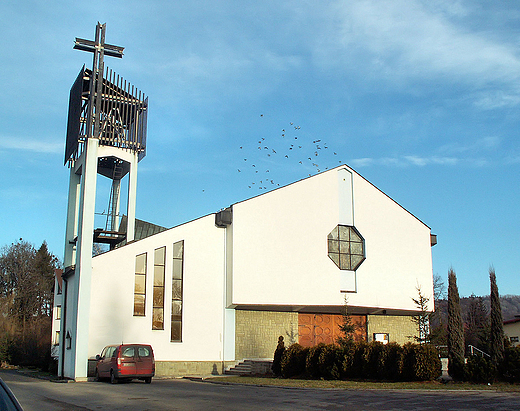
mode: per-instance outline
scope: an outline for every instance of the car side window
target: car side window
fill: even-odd
[[[146,357],[150,356],[150,350],[146,347],[139,347],[138,349],[138,353],[139,357]]]
[[[116,347],[109,347],[109,349],[107,351],[107,357],[115,357],[116,355]]]
[[[106,346],[102,351],[100,355],[101,358],[104,358],[106,354],[107,350]]]
[[[135,353],[134,347],[128,347],[124,349],[122,356],[125,357],[134,357]]]

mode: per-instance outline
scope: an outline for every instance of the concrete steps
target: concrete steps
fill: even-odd
[[[263,360],[245,359],[234,366],[227,369],[225,372],[226,375],[265,375],[271,373],[272,360]]]

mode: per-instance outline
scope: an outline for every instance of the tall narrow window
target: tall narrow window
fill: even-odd
[[[135,265],[135,274],[134,297],[134,316],[145,316],[146,276],[146,265],[147,255],[148,254],[144,253],[136,256]]]
[[[153,330],[164,330],[164,297],[165,261],[165,255],[166,247],[162,247],[154,250],[154,274],[153,297],[153,304],[152,327]]]
[[[171,326],[171,342],[178,342],[182,341],[182,306],[183,284],[183,241],[180,241],[173,244],[172,292]]]

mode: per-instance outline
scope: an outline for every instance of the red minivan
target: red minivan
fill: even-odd
[[[155,363],[152,346],[143,344],[123,344],[121,345],[110,345],[105,347],[100,355],[96,355],[96,367],[95,376],[97,381],[103,378],[109,378],[111,383],[116,383],[121,379],[143,379],[146,383],[150,383],[155,373]]]

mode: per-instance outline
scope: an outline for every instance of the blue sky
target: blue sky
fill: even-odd
[[[137,218],[168,227],[211,213],[231,204],[345,162],[429,226],[439,239],[433,250],[433,271],[446,280],[449,267],[456,270],[460,295],[489,294],[488,268],[495,267],[500,294],[520,294],[520,109],[520,3],[485,1],[268,1],[92,1],[88,2],[5,0],[0,3],[2,38],[0,45],[0,245],[8,245],[20,238],[39,246],[46,239],[51,251],[62,259],[69,171],[63,164],[69,89],[83,64],[91,68],[92,54],[71,49],[76,36],[93,40],[96,22],[107,23],[106,42],[125,47],[124,59],[106,58],[106,64],[149,96],[147,157],[139,165]],[[108,186],[100,180],[99,213],[108,207]]]

